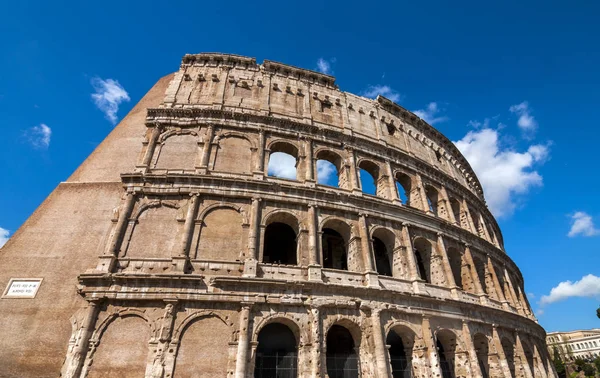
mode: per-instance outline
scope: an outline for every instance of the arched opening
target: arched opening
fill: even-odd
[[[297,376],[297,342],[295,336],[288,326],[279,323],[271,323],[262,328],[258,336],[258,345],[256,351],[254,378],[292,378]]]
[[[523,349],[525,357],[525,359],[528,365],[533,377],[537,377],[536,376],[534,361],[534,355],[533,350],[529,345],[528,343],[523,340],[521,342]]]
[[[409,337],[409,332],[393,329],[387,334],[386,343],[388,350],[392,375],[393,378],[412,378],[412,355],[413,337]]]
[[[317,183],[329,186],[343,188],[347,188],[347,183],[344,179],[344,175],[341,174],[343,160],[339,155],[327,150],[321,150],[316,155],[316,159]]]
[[[339,325],[334,325],[328,330],[326,341],[326,367],[329,378],[358,378],[359,374],[358,363],[358,356],[356,352],[354,339],[348,329]]]
[[[469,212],[471,216],[475,230],[474,229],[475,234],[479,236],[480,237],[484,237],[484,234],[479,217],[479,215],[476,211],[471,208],[469,208]]]
[[[380,239],[376,237],[373,237],[373,245],[374,253],[375,257],[376,267],[378,274],[386,276],[392,276],[392,272],[390,260],[390,254],[387,249],[385,243]]]
[[[507,338],[505,337],[501,339],[501,343],[506,359],[512,377],[515,377],[514,344]]]
[[[411,178],[407,174],[401,173],[396,173],[396,186],[398,190],[398,193],[402,203],[407,206],[412,206],[410,196],[412,188],[412,182]]]
[[[328,268],[346,270],[348,269],[347,256],[347,247],[345,239],[340,233],[333,229],[329,228],[324,228],[322,234],[323,264],[323,268]]]
[[[440,367],[443,378],[455,378],[455,364],[454,364],[456,344],[456,338],[455,334],[448,330],[439,330],[436,335],[436,345],[440,363]]]
[[[414,247],[415,258],[418,272],[420,278],[428,283],[431,283],[430,261],[431,257],[431,244],[426,240],[422,238],[417,238],[414,243],[413,247]]]
[[[268,176],[297,180],[298,152],[297,148],[289,143],[277,142],[270,146],[270,150],[268,168]]]
[[[458,224],[462,226],[461,217],[461,205],[459,201],[454,198],[450,198],[450,203],[453,214],[455,219]]]
[[[193,170],[195,165],[197,154],[198,156],[198,137],[191,134],[182,134],[180,135],[174,135],[170,136],[160,143],[156,151],[156,160],[154,166],[157,169],[164,169]]]
[[[480,333],[473,336],[473,342],[477,357],[478,364],[483,378],[488,378],[490,371],[488,357],[489,359],[489,343],[488,338],[484,335]]]
[[[264,238],[263,262],[266,263],[290,265],[297,265],[297,237],[293,228],[286,223],[278,222],[273,222],[266,227]]]
[[[455,283],[458,288],[463,289],[462,274],[462,257],[460,251],[453,247],[449,247],[447,251],[448,258],[453,276]]]
[[[369,161],[363,160],[358,165],[362,192],[368,194],[373,195],[377,195],[378,190],[377,186],[379,177],[379,167],[374,163]]]
[[[425,190],[426,196],[427,201],[429,209],[428,210],[432,212],[434,215],[438,216],[438,197],[439,197],[437,189],[433,188],[433,187],[428,185]]]

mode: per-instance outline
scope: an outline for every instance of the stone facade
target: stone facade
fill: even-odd
[[[381,96],[374,101],[338,90],[334,77],[270,61],[258,65],[253,58],[221,54],[184,55],[179,71],[160,80],[68,180],[61,183],[0,252],[0,284],[5,286],[14,278],[43,278],[35,298],[0,298],[0,331],[3,335],[0,376],[7,377],[247,377],[506,377],[556,377],[546,347],[544,330],[538,325],[524,293],[522,273],[504,251],[501,231],[485,204],[479,181],[463,156],[447,138],[413,114]],[[268,176],[269,156],[280,151],[296,158],[296,180]],[[330,161],[338,172],[337,188],[318,182],[318,161]],[[359,173],[362,168],[374,177],[376,195],[363,194]]]
[[[546,341],[550,355],[553,357],[555,348],[563,361],[571,362],[578,358],[589,359],[593,359],[600,356],[600,329],[590,329],[588,330],[579,330],[564,332],[551,332],[547,334]]]

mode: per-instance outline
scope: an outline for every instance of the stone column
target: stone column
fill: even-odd
[[[213,138],[214,136],[214,126],[210,123],[207,128],[205,139],[203,145],[202,155],[200,165],[200,169],[204,170],[204,174],[208,170],[208,166]]]
[[[312,345],[311,354],[311,359],[312,363],[311,370],[311,377],[315,378],[322,376],[321,371],[321,354],[322,334],[321,330],[322,326],[321,322],[320,309],[317,307],[311,307],[310,311],[311,313],[311,347]]]
[[[313,155],[313,144],[311,139],[307,138],[304,143],[305,153],[305,181],[310,182],[316,182],[315,174],[314,169],[314,164],[315,166]]]
[[[181,242],[181,248],[178,256],[187,257],[189,254],[189,249],[193,233],[193,229],[196,215],[198,210],[199,202],[199,193],[191,193],[189,201],[184,225],[184,229],[183,236]]]
[[[429,318],[423,315],[422,324],[422,328],[423,338],[425,345],[427,349],[429,362],[430,367],[431,377],[442,377],[440,361],[437,351],[437,347],[432,330],[431,329]]]
[[[265,135],[264,130],[260,129],[259,132],[259,142],[256,160],[255,165],[255,172],[254,170],[255,175],[260,175],[264,176],[265,172],[264,173],[265,166],[264,168],[265,158]]]
[[[486,223],[481,213],[479,215],[479,222],[483,230],[484,236],[487,241],[491,243],[493,243],[493,241],[489,233],[487,228]]]
[[[252,198],[251,214],[248,241],[248,253],[244,262],[244,268],[243,277],[255,277],[258,260],[259,245],[258,245],[260,237],[261,209],[261,198]]]
[[[151,168],[150,166],[155,149],[157,140],[161,132],[161,128],[155,125],[153,129],[149,140],[147,146],[143,159],[142,165],[147,169]]]
[[[491,260],[491,256],[487,255],[487,263],[490,274],[491,274],[495,289],[497,296],[499,301],[502,302],[504,308],[507,310],[508,303],[504,295],[503,289],[500,284],[495,269]]]
[[[487,295],[483,289],[480,278],[477,272],[475,264],[471,253],[469,244],[465,244],[465,258],[469,266],[470,273],[475,287],[476,292],[475,294],[481,297],[487,297]]]
[[[388,177],[388,181],[390,196],[392,203],[397,204],[401,204],[401,202],[396,184],[395,178],[394,178],[392,169],[391,164],[389,160],[385,161],[385,165]]]
[[[367,215],[363,213],[359,214],[359,233],[361,240],[361,247],[363,251],[363,260],[365,265],[364,268],[366,272],[376,272],[376,269],[373,254],[371,249],[371,245],[369,232],[367,220]]]
[[[251,305],[247,303],[242,303],[239,325],[238,348],[236,357],[235,378],[246,378],[248,359],[250,328],[250,315]]]
[[[70,378],[79,378],[85,361],[87,352],[89,348],[89,341],[94,330],[99,311],[99,307],[97,301],[90,301],[81,327],[77,336],[76,343],[72,350],[68,351],[61,373],[61,377]]]
[[[482,372],[478,362],[478,356],[473,344],[473,341],[468,322],[463,319],[462,328],[462,338],[468,353],[471,373],[474,378],[483,378]]]
[[[459,220],[457,220],[454,214],[446,188],[442,184],[441,188],[440,193],[445,203],[446,211],[448,219],[448,221],[456,225],[457,225]]]
[[[511,280],[509,275],[506,269],[506,267],[503,267],[503,271],[505,284],[509,285],[508,286],[508,291],[511,297],[509,301],[517,310],[520,314],[524,316],[525,314],[521,305],[518,299]]]
[[[421,176],[417,174],[415,175],[419,192],[421,199],[422,210],[428,213],[429,214],[433,215],[433,213],[430,208],[427,198],[426,192],[425,189]]]
[[[109,251],[111,255],[116,256],[118,255],[120,248],[122,239],[127,228],[127,224],[135,203],[135,194],[132,192],[128,192],[126,196],[125,202],[119,213],[119,216],[111,242]]]
[[[501,341],[499,337],[497,329],[497,325],[494,324],[492,327],[492,340],[495,348],[498,354],[501,368],[505,378],[513,378],[508,364],[507,357],[505,354]]]
[[[540,374],[536,373],[536,377],[540,376],[542,378],[548,378],[549,374],[546,370],[546,368],[544,365],[544,361],[543,357],[541,353],[539,353],[538,345],[537,343],[533,343],[532,348],[533,346],[534,360],[534,365],[536,369],[539,373]]]
[[[527,359],[521,342],[520,337],[518,332],[515,332],[515,338],[516,342],[515,349],[518,354],[522,371],[523,369],[524,378],[533,378],[533,375]]]
[[[314,204],[309,204],[308,209],[308,229],[309,243],[308,241],[309,249],[309,280],[314,281],[322,281],[321,270],[322,263],[321,265],[320,236],[318,229],[318,207]]]
[[[454,295],[457,295],[457,287],[448,257],[447,253],[443,239],[443,233],[437,233],[437,246],[438,252],[441,256],[445,274],[447,287],[451,289]]]
[[[518,285],[517,284],[518,297],[524,312],[528,317],[532,318],[532,313],[530,309],[523,293],[520,286]]]
[[[421,280],[418,272],[417,266],[414,249],[413,248],[409,230],[410,224],[406,222],[402,223],[402,236],[405,247],[407,263],[409,274],[409,280],[414,282]]]
[[[374,309],[371,313],[372,331],[373,331],[375,350],[375,357],[377,370],[377,376],[382,377],[390,377],[389,364],[387,360],[387,355],[388,353],[385,344],[383,332],[381,324],[381,309]]]
[[[462,198],[462,203],[466,218],[470,229],[472,233],[478,235],[478,231],[475,227],[472,216],[471,217],[470,211],[465,198]]]
[[[355,154],[352,148],[347,147],[346,150],[347,160],[348,158],[350,173],[349,171],[350,188],[353,193],[357,194],[362,193],[360,184],[358,179],[358,175],[355,158]]]

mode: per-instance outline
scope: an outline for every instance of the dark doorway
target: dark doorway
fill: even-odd
[[[453,370],[452,365],[447,355],[444,347],[438,338],[437,343],[438,354],[440,362],[440,366],[443,378],[454,378]]]
[[[258,346],[256,352],[254,378],[293,378],[297,377],[297,356],[296,339],[292,331],[285,325],[278,323],[272,323],[265,326],[260,332],[258,336]]]
[[[265,239],[264,243],[263,262],[267,263],[293,265],[297,265],[296,248],[297,250],[296,234],[292,227],[284,223],[276,222],[268,225],[265,231],[264,237]]]
[[[386,247],[385,243],[375,236],[373,239],[373,245],[376,263],[376,267],[377,271],[380,275],[392,276],[392,272],[389,255]]]
[[[329,378],[358,378],[359,374],[358,367],[358,357],[356,353],[354,340],[348,329],[338,325],[333,325],[328,331],[326,343],[327,347],[326,356],[326,367]]]
[[[348,270],[346,245],[345,241],[341,234],[334,230],[333,229],[325,228],[322,234],[323,264],[324,269],[325,268]]]
[[[391,330],[386,339],[386,343],[389,347],[388,351],[390,359],[390,363],[392,370],[392,378],[412,378],[411,356],[407,356],[404,344],[402,339],[395,331]]]

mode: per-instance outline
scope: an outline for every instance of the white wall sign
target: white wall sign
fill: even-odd
[[[41,284],[42,280],[41,278],[12,278],[9,282],[3,294],[2,298],[35,298],[38,290]]]

